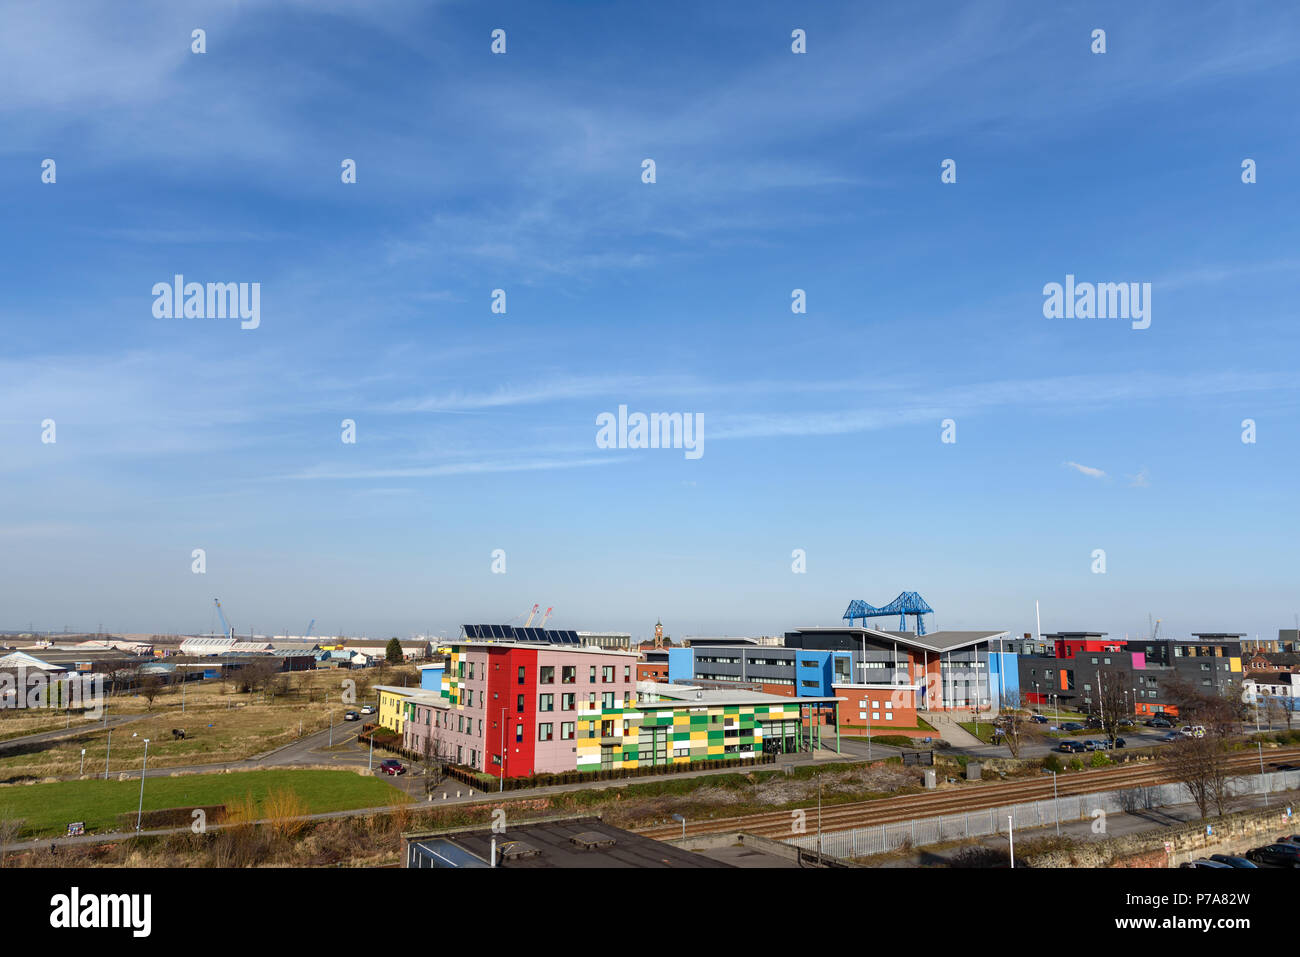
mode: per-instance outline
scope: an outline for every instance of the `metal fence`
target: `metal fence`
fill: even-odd
[[[1016,829],[1052,826],[1059,820],[1063,822],[1091,819],[1098,810],[1108,814],[1130,812],[1184,803],[1190,800],[1187,789],[1182,784],[1162,784],[1091,794],[1062,796],[1058,799],[1050,799],[848,830],[825,832],[820,836],[811,833],[785,839],[786,843],[843,858],[855,858],[895,850],[907,844],[918,846],[1006,833],[1010,816]],[[1241,795],[1280,792],[1300,788],[1300,770],[1232,778],[1229,782],[1231,793]]]

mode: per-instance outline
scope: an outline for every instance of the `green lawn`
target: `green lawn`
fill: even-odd
[[[182,776],[174,778],[146,778],[144,789],[144,810],[217,805],[245,797],[250,792],[259,805],[272,789],[293,790],[312,813],[396,804],[405,800],[405,795],[378,778],[361,776],[350,771],[286,769]],[[116,828],[120,814],[137,810],[141,786],[138,778],[126,781],[104,780],[70,781],[0,788],[0,820],[24,819],[22,838],[63,835],[69,822],[84,821],[88,832],[102,832]]]

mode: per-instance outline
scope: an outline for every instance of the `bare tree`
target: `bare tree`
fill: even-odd
[[[1120,729],[1129,723],[1130,717],[1126,675],[1123,671],[1103,670],[1098,674],[1099,686],[1100,718],[1103,731],[1112,745],[1119,736]]]
[[[12,818],[0,816],[0,867],[4,867],[4,862],[9,844],[13,842],[21,832],[25,824],[25,820],[20,818]]]
[[[1034,734],[1034,727],[1021,695],[1017,693],[1011,693],[1004,696],[996,726],[1000,732],[1001,743],[1006,745],[1013,758],[1018,758],[1024,745]]]
[[[156,673],[149,673],[142,676],[139,683],[140,693],[145,697],[149,711],[151,710],[155,699],[161,692],[164,684],[162,676]]]
[[[1233,797],[1228,786],[1229,775],[1226,751],[1222,737],[1208,732],[1203,738],[1189,737],[1172,743],[1164,751],[1162,757],[1176,780],[1185,787],[1204,820],[1212,807],[1220,815],[1229,812]]]
[[[430,732],[424,736],[420,753],[420,758],[426,794],[431,793],[444,778],[446,764],[450,763],[450,747],[435,737],[430,728]]]
[[[1248,707],[1242,695],[1240,686],[1231,681],[1220,689],[1198,687],[1179,674],[1175,674],[1162,681],[1164,691],[1168,700],[1177,708],[1178,715],[1190,724],[1205,726],[1208,735],[1221,739],[1236,733],[1247,718]]]

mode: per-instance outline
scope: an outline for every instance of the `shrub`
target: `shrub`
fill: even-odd
[[[1060,773],[1063,769],[1060,760],[1056,754],[1050,754],[1043,759],[1042,765],[1045,770]]]

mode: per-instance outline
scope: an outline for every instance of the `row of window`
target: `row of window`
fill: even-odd
[[[473,681],[475,677],[475,662],[460,660],[457,671],[458,677]],[[555,666],[539,666],[538,680],[540,684],[555,684]],[[574,684],[577,680],[577,666],[561,666],[561,682],[567,684]],[[602,683],[613,683],[616,679],[616,666],[600,666],[600,679]],[[526,665],[518,666],[517,680],[519,684],[526,684]],[[622,681],[629,684],[632,680],[631,665],[624,665]],[[593,665],[589,669],[588,683],[597,683],[597,666]],[[500,665],[496,663],[498,671]]]

